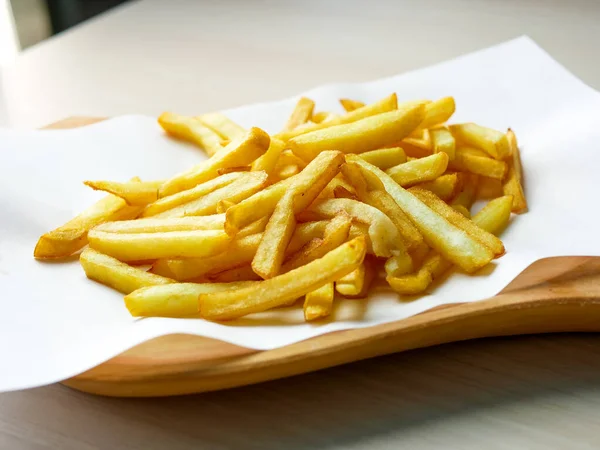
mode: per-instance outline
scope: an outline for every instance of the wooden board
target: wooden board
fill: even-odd
[[[86,372],[63,382],[67,386],[90,393],[109,396],[133,397],[178,395],[218,390],[295,375],[390,353],[456,341],[494,336],[555,332],[581,332],[600,331],[600,258],[586,257],[562,257],[540,260],[529,267],[498,295],[490,299],[473,303],[446,305],[403,320],[368,328],[335,332],[270,351],[255,351],[212,339],[189,335],[172,335],[156,338],[131,349]],[[53,129],[79,127],[103,120],[95,118],[70,118],[47,127]]]

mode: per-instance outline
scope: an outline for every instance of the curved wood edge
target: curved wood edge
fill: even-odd
[[[406,350],[462,340],[494,336],[573,331],[600,331],[600,289],[593,285],[600,285],[600,258],[580,257],[564,257],[540,260],[528,268],[503,290],[502,294],[491,299],[474,303],[448,305],[399,321],[367,328],[342,331],[323,335],[281,348],[262,352],[237,346],[213,339],[189,335],[174,335],[164,336],[145,342],[90,370],[63,382],[72,388],[99,395],[129,397],[164,396],[204,392],[240,386],[308,372],[363,359]],[[71,118],[46,127],[51,129],[83,126],[103,120],[96,118]]]

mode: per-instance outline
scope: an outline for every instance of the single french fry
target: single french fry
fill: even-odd
[[[392,289],[402,295],[417,295],[425,292],[432,282],[432,278],[431,274],[428,270],[420,269],[417,273],[401,276],[388,276],[386,279]]]
[[[457,146],[463,147],[463,146],[479,148],[496,160],[503,160],[510,156],[510,150],[507,137],[504,133],[472,123],[464,123],[450,126],[450,130],[454,136],[457,142]]]
[[[214,274],[237,267],[250,264],[255,254],[263,234],[261,233],[251,235],[234,239],[224,251],[213,256],[198,258],[174,259],[162,259],[157,261],[152,268],[152,272],[160,274],[181,281],[186,281]]]
[[[418,184],[415,187],[427,190],[432,192],[443,200],[447,201],[453,198],[456,194],[460,187],[460,179],[457,173],[451,173],[440,176],[434,180]]]
[[[406,155],[404,151],[401,147],[391,147],[389,148],[384,148],[361,153],[360,152],[360,157],[366,161],[378,167],[383,170],[385,170],[406,162]]]
[[[214,274],[209,275],[210,281],[215,282],[223,283],[243,281],[258,281],[262,278],[254,272],[250,264],[230,269]]]
[[[421,129],[431,128],[432,127],[446,122],[455,112],[455,101],[453,97],[445,97],[435,101],[431,102],[425,105],[425,116],[419,127]]]
[[[190,169],[179,174],[166,181],[161,187],[159,191],[159,197],[164,197],[193,188],[199,184],[210,180],[217,177],[219,169],[249,165],[264,153],[268,149],[270,142],[270,138],[268,134],[259,128],[253,127],[241,138],[236,139],[213,155],[211,158],[198,164]]]
[[[438,251],[446,258],[458,265],[467,272],[471,273],[488,264],[494,257],[493,252],[488,248],[462,230],[451,224],[424,204],[412,194],[401,187],[389,175],[355,155],[346,155],[347,161],[354,162],[360,166],[364,173],[368,174],[365,178],[376,177],[382,183],[389,194],[409,217],[413,224],[418,228],[427,244]]]
[[[479,181],[479,176],[475,174],[465,174],[465,175],[461,184],[461,189],[459,193],[457,193],[450,203],[451,206],[462,205],[465,209],[469,210],[472,206],[475,199],[478,187]]]
[[[257,193],[229,208],[226,213],[225,231],[232,236],[244,227],[265,216],[270,216],[273,212],[277,203],[292,183],[293,178],[288,178],[265,188]]]
[[[411,187],[410,192],[414,195],[426,205],[445,219],[452,224],[467,233],[475,239],[483,244],[493,251],[495,256],[501,256],[505,251],[502,241],[492,234],[484,230],[477,226],[470,220],[447,204],[433,193],[429,191]]]
[[[198,120],[203,124],[211,129],[219,135],[221,139],[231,141],[243,137],[246,132],[245,129],[221,113],[207,113],[198,117]]]
[[[357,268],[362,262],[366,253],[366,246],[364,238],[359,237],[342,245],[328,253],[323,257],[291,271],[248,287],[219,293],[203,294],[199,296],[201,316],[209,320],[231,320],[249,314],[264,311],[285,304],[344,276]]]
[[[158,190],[164,181],[156,181],[136,182],[132,181],[126,182],[98,181],[85,181],[84,184],[95,190],[101,190],[117,196],[123,199],[129,206],[144,206],[157,200],[158,196]]]
[[[240,166],[238,167],[234,167],[222,168],[217,170],[217,174],[220,176],[221,175],[232,173],[245,172],[251,171],[251,166]]]
[[[130,261],[144,261],[162,258],[204,257],[220,253],[226,249],[231,239],[224,231],[212,230],[179,231],[156,233],[108,233],[91,229],[88,234],[88,240],[91,248],[125,262]]]
[[[368,290],[376,274],[375,268],[372,261],[366,258],[361,265],[353,271],[337,280],[335,284],[335,288],[337,292],[346,297],[357,298],[363,298],[367,296]]]
[[[304,210],[318,195],[322,190],[337,174],[344,160],[343,153],[336,151],[324,151],[317,156],[299,175],[295,177],[289,188],[277,204],[266,227],[260,244],[252,263],[253,270],[263,278],[271,278],[279,273],[286,249],[293,234],[296,222],[295,215]]]
[[[331,313],[333,308],[334,294],[334,282],[330,282],[306,294],[303,307],[304,315],[306,321],[310,321],[329,316]]]
[[[210,230],[224,230],[225,214],[215,214],[215,215],[196,217],[170,218],[153,218],[112,222],[107,222],[94,228],[97,231],[116,233],[147,233],[177,231]]]
[[[402,186],[410,186],[427,181],[434,180],[443,174],[447,169],[449,159],[447,153],[436,153],[436,154],[404,163],[391,168],[385,171],[392,179]]]
[[[455,157],[455,153],[456,145],[454,137],[450,131],[446,128],[439,128],[430,130],[430,133],[432,141],[433,152],[438,153],[443,152],[447,154],[449,158],[449,160],[453,160]]]
[[[512,211],[516,213],[521,213],[527,211],[527,202],[524,194],[523,183],[522,168],[520,154],[515,134],[510,128],[506,134],[509,145],[509,149],[511,156],[509,163],[508,173],[503,185],[503,191],[504,195],[511,195],[513,198],[513,204]]]
[[[236,172],[223,175],[201,184],[191,189],[180,192],[176,194],[161,198],[146,206],[142,213],[142,217],[150,217],[184,204],[193,201],[229,184],[238,179],[247,175],[241,172]]]
[[[277,138],[286,141],[296,136],[306,133],[337,125],[351,123],[369,117],[398,109],[397,95],[394,93],[372,104],[366,105],[353,111],[337,117],[331,120],[325,120],[319,123],[311,124],[305,127],[299,127],[293,130],[285,131],[274,136]]]
[[[284,128],[284,131],[291,130],[307,122],[312,116],[315,104],[311,99],[305,97],[301,97],[298,101],[287,123]]]
[[[90,229],[105,222],[132,219],[138,216],[143,208],[136,206],[129,206],[122,198],[109,194],[63,225],[41,236],[38,241],[34,250],[34,257],[38,259],[54,259],[67,257],[83,248],[88,242],[87,236]]]
[[[499,197],[503,195],[503,185],[501,180],[484,176],[480,176],[479,179],[477,191],[477,199],[491,199]]]
[[[282,273],[292,270],[311,261],[322,257],[327,253],[340,245],[346,241],[349,235],[352,219],[347,213],[341,212],[330,221],[325,228],[324,232],[323,239],[314,239],[311,241],[297,253],[287,260],[281,269]]]
[[[497,235],[502,232],[509,222],[510,218],[511,208],[515,201],[508,195],[490,201],[476,214],[472,218],[473,223],[492,234]]]
[[[127,294],[142,287],[172,283],[175,282],[173,280],[162,276],[147,272],[139,268],[130,266],[110,256],[101,253],[89,248],[85,248],[80,256],[80,262],[88,278],[106,285],[122,293]]]
[[[449,167],[453,170],[464,171],[497,179],[502,180],[506,174],[507,168],[507,162],[495,160],[482,151],[468,147],[458,147],[455,152],[455,159],[449,163]]]
[[[219,203],[226,200],[236,204],[258,192],[266,185],[269,176],[264,172],[250,172],[232,182],[199,198],[154,215],[155,218],[178,217],[209,215],[216,214]]]
[[[251,286],[254,282],[239,282],[237,283],[180,283],[158,286],[143,287],[125,296],[124,300],[127,308],[133,317],[198,317],[199,313],[198,297],[202,294],[238,289]]]
[[[204,149],[208,156],[212,156],[223,148],[221,144],[221,137],[211,129],[202,124],[197,118],[175,114],[169,112],[165,112],[159,117],[158,122],[167,133],[179,139],[194,143]]]
[[[252,163],[252,171],[265,171],[269,176],[273,175],[280,156],[283,151],[285,147],[285,143],[278,139],[272,138],[268,149],[266,152]]]
[[[378,209],[360,201],[343,198],[330,199],[311,206],[301,217],[309,220],[323,218],[333,218],[342,211],[346,212],[355,220],[369,226],[368,232],[375,255],[383,257],[389,257],[393,255],[394,250],[397,250],[402,243],[399,231],[389,217]]]
[[[337,119],[340,116],[336,114],[331,112],[326,112],[322,112],[314,113],[311,118],[311,121],[317,124],[331,120]]]
[[[345,110],[346,112],[350,112],[363,107],[366,105],[362,102],[349,99],[340,99],[339,101],[342,106]]]
[[[400,146],[404,151],[408,158],[423,158],[429,156],[433,154],[433,147],[431,142],[418,139],[410,138],[406,138],[398,144],[394,144]]]
[[[460,204],[455,205],[450,207],[452,208],[468,219],[471,218],[471,215],[469,210],[464,206]]]
[[[380,148],[403,139],[416,128],[423,118],[424,110],[424,105],[418,105],[366,118],[355,122],[334,126],[304,134],[293,138],[288,141],[288,145],[295,154],[305,161],[311,161],[322,151],[330,149],[336,149],[346,153],[359,153]]]

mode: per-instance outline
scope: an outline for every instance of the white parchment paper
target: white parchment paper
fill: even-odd
[[[455,275],[429,295],[409,302],[384,289],[377,289],[367,301],[339,301],[331,321],[317,324],[304,324],[301,308],[283,309],[252,316],[224,325],[197,319],[132,319],[123,303],[122,295],[87,279],[76,258],[66,263],[42,263],[31,257],[38,236],[56,227],[102,196],[81,184],[84,179],[126,180],[136,175],[144,179],[165,178],[193,164],[202,156],[196,148],[166,138],[153,117],[125,116],[80,129],[60,131],[22,131],[0,130],[0,352],[0,390],[4,391],[48,384],[76,375],[145,340],[170,333],[186,333],[202,335],[257,349],[271,349],[336,330],[371,326],[404,318],[442,304],[474,301],[495,295],[528,265],[542,257],[564,255],[600,255],[599,218],[597,195],[600,185],[600,94],[583,84],[527,38],[523,38],[408,74],[367,83],[324,86],[303,94],[316,100],[319,110],[341,110],[337,101],[341,96],[370,102],[396,91],[400,99],[435,98],[453,94],[458,108],[452,122],[471,121],[499,129],[513,128],[520,140],[530,212],[516,217],[502,237],[508,252],[483,276]],[[225,112],[243,126],[260,126],[272,133],[280,130],[294,105],[296,98],[279,102],[248,106]]]

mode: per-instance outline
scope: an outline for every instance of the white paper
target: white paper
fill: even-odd
[[[519,140],[525,171],[529,213],[515,217],[502,238],[508,252],[483,276],[454,275],[428,296],[409,301],[381,287],[366,301],[341,301],[329,323],[304,324],[301,308],[289,308],[251,316],[224,325],[197,319],[133,319],[125,308],[121,294],[87,279],[75,257],[72,262],[48,263],[33,260],[32,252],[39,235],[63,223],[101,196],[82,185],[84,179],[126,180],[136,175],[144,179],[165,178],[195,163],[201,156],[197,149],[164,137],[154,118],[135,116],[122,117],[80,129],[60,131],[0,131],[0,285],[2,289],[2,313],[0,317],[0,390],[11,390],[47,384],[74,376],[148,339],[171,333],[198,334],[257,349],[272,349],[336,330],[371,326],[405,318],[445,303],[477,301],[495,295],[529,264],[542,257],[564,255],[600,255],[600,239],[596,230],[599,218],[596,197],[600,184],[600,94],[580,82],[527,38],[522,38],[439,65],[371,83],[326,86],[304,93],[315,100],[320,110],[341,110],[337,101],[341,96],[371,102],[397,91],[400,99],[435,98],[453,94],[458,104],[454,122],[473,121],[498,129],[514,128]],[[225,112],[243,126],[259,126],[276,133],[283,125],[297,99],[289,99],[280,102],[248,106]]]

